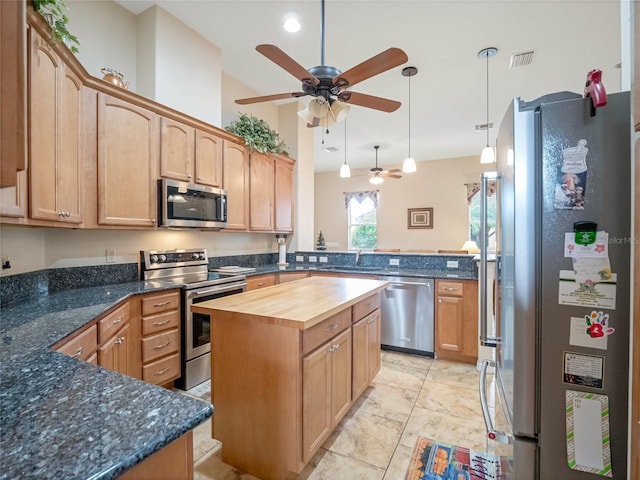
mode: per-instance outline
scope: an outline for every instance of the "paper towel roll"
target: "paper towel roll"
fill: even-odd
[[[285,264],[286,262],[286,244],[280,244],[279,247],[279,254],[278,263],[281,264]]]

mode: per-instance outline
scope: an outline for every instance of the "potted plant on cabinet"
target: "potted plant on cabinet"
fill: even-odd
[[[243,138],[251,151],[256,151],[262,153],[272,153],[288,155],[286,143],[280,138],[278,133],[271,129],[266,121],[240,112],[239,117],[224,129]]]

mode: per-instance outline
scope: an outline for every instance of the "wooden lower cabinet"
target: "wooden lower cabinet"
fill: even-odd
[[[193,433],[190,431],[152,455],[119,477],[122,480],[191,480],[194,478],[193,463]]]
[[[436,279],[435,319],[435,353],[437,358],[474,364],[477,362],[478,350],[478,292],[477,281],[462,280],[458,281],[441,280]]]
[[[347,329],[339,335],[330,340],[308,355],[304,357],[303,362],[303,462],[307,463],[348,411],[352,403],[351,387],[352,345],[351,330]]]
[[[310,274],[307,272],[279,272],[278,275],[278,283],[283,283],[298,280],[303,278],[307,278]]]
[[[97,325],[93,321],[87,328],[83,328],[66,338],[61,342],[54,346],[54,350],[80,360],[90,362],[96,354],[98,346],[97,339]]]
[[[129,330],[129,324],[127,323],[112,337],[98,349],[98,365],[108,369],[114,371],[127,375],[134,376],[133,367],[130,359],[133,346],[132,337]]]
[[[358,321],[352,326],[353,338],[353,379],[352,386],[353,398],[359,397],[371,382],[380,369],[381,322],[380,310],[378,309]]]

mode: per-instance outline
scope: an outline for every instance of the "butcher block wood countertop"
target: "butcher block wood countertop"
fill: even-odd
[[[204,302],[192,306],[192,312],[208,314],[212,311],[221,311],[240,314],[270,324],[290,327],[303,330],[310,328],[324,320],[365,298],[386,288],[389,281],[349,278],[325,277],[318,276],[285,283]]]

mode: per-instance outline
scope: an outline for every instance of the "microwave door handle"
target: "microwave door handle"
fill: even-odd
[[[226,196],[224,195],[219,195],[217,198],[217,214],[219,221],[223,221],[223,222],[227,220],[227,207]]]

